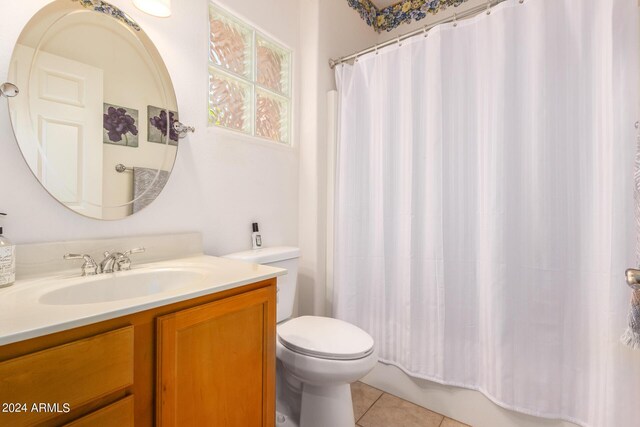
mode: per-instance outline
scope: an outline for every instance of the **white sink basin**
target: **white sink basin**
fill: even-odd
[[[208,275],[206,270],[192,268],[157,268],[153,269],[144,269],[93,276],[88,276],[81,279],[75,279],[66,286],[55,289],[41,295],[39,299],[40,304],[53,305],[78,305],[110,302],[149,296],[191,286],[203,282]]]

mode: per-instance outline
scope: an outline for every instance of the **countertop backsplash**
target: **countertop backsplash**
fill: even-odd
[[[69,261],[63,259],[63,255],[70,253],[89,254],[99,263],[103,258],[103,253],[116,251],[123,252],[134,248],[143,247],[147,250],[143,253],[131,255],[133,265],[154,262],[199,255],[203,254],[203,242],[201,233],[195,232],[165,235],[153,235],[69,241],[16,245],[16,279],[21,280],[76,269],[80,274],[81,261]]]

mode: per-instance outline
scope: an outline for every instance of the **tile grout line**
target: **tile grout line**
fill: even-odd
[[[443,417],[441,421],[441,422],[438,427],[442,427],[444,423],[444,422],[447,418],[448,417],[443,414],[433,411],[431,411]],[[427,408],[426,408],[426,409],[430,410]]]
[[[361,417],[357,419],[355,423],[358,424],[361,419],[364,418],[364,417],[383,395],[386,394],[384,391],[380,390],[382,392],[378,398],[372,403],[362,415]],[[378,388],[377,390],[379,390]]]
[[[386,394],[401,400],[410,404],[426,410],[433,413],[443,417],[443,418],[438,426],[438,427],[442,427],[442,423],[443,424],[445,419],[448,418],[447,416],[438,412],[436,412],[426,407],[413,402],[403,398],[394,394],[385,392],[379,389],[376,389],[383,392],[383,394]]]
[[[415,403],[407,400],[401,397],[384,391],[375,387],[369,385],[365,383],[362,383],[376,390],[381,391],[380,395],[367,409],[360,418],[355,421],[355,424],[358,424],[377,402],[382,396],[386,394],[411,404],[427,410],[442,417],[442,419],[438,427],[442,427],[446,419],[450,418],[445,415],[434,411],[421,405]],[[459,423],[461,422],[457,420],[451,419]]]
[[[401,397],[384,391],[374,387],[370,386],[375,389],[382,392],[382,393],[371,405],[365,412],[356,422],[356,425],[362,419],[384,394],[386,394],[401,400],[408,403],[416,406],[431,412],[443,417],[438,427],[441,427],[444,422],[448,417],[445,415],[434,411],[421,405],[415,403],[407,400]]]

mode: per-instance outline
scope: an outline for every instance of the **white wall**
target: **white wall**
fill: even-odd
[[[301,313],[325,314],[326,252],[326,206],[327,158],[327,92],[335,88],[334,72],[328,66],[328,59],[346,55],[360,49],[366,48],[376,42],[377,35],[344,0],[301,0],[301,36],[303,49],[302,66],[302,77],[305,90],[302,100],[300,171],[300,244],[302,257],[300,262],[299,283],[299,308]]]
[[[155,43],[166,64],[175,86],[181,120],[196,127],[196,133],[182,140],[173,174],[162,194],[154,203],[142,212],[123,220],[108,222],[84,218],[65,208],[48,195],[32,175],[22,157],[15,141],[8,116],[6,102],[0,101],[0,210],[10,215],[4,222],[6,235],[17,243],[22,243],[146,234],[172,233],[182,231],[203,231],[205,252],[217,255],[250,248],[250,223],[259,220],[265,243],[269,245],[287,244],[294,245],[298,242],[298,139],[294,130],[294,148],[256,141],[235,133],[207,128],[208,58],[208,0],[182,0],[173,2],[173,16],[165,19],[151,17],[137,10],[130,0],[111,0],[112,4],[122,8],[136,20]],[[299,54],[299,0],[219,0],[222,6],[227,6],[292,48],[296,58]],[[46,0],[26,0],[19,2],[1,2],[0,12],[11,17],[0,28],[0,80],[6,80],[11,54],[20,31],[34,13],[50,1]],[[294,75],[295,93],[299,93],[300,81],[299,64],[296,60]]]

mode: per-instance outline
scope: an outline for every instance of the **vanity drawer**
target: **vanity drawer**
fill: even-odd
[[[105,427],[130,427],[134,426],[134,400],[133,396],[129,396],[114,403],[70,423],[65,425],[65,427],[92,427],[96,426]]]
[[[0,425],[22,426],[31,425],[54,418],[108,394],[122,389],[133,384],[134,327],[130,326],[116,330],[23,356],[8,360],[0,363],[0,402],[16,404],[14,411],[0,412]],[[18,408],[21,412],[13,412]]]

